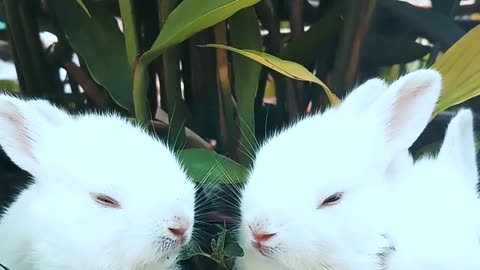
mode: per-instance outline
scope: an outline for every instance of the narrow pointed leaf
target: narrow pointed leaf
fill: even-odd
[[[174,9],[167,19],[159,35],[150,49],[142,55],[141,62],[147,64],[153,60],[161,54],[163,50],[171,46],[179,43],[187,39],[197,32],[212,26],[230,17],[238,11],[242,9],[253,5],[261,0],[205,0],[201,1],[197,0],[184,0]]]
[[[219,44],[207,44],[205,45],[198,45],[201,47],[209,47],[222,49],[229,50],[244,56],[265,66],[282,74],[283,75],[293,79],[312,82],[322,86],[327,96],[332,104],[335,105],[339,104],[339,100],[330,90],[324,83],[309,71],[303,66],[295,62],[287,61],[266,53],[247,49],[243,50],[228,46]]]
[[[87,14],[90,18],[91,16],[91,15],[89,11],[85,5],[82,0],[76,0],[77,2],[81,7]]]

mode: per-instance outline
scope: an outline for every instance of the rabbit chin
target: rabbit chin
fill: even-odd
[[[276,252],[264,255],[250,244],[241,240],[244,251],[244,256],[240,257],[236,260],[234,270],[248,270],[252,269],[271,270],[353,270],[379,270],[383,269],[384,263],[381,256],[390,244],[388,239],[380,235],[376,241],[382,242],[377,244],[375,248],[368,248],[362,251],[351,249],[344,247],[341,253],[341,257],[338,256],[339,252],[312,252],[316,248],[297,250],[292,249],[288,250],[281,250],[270,247]]]

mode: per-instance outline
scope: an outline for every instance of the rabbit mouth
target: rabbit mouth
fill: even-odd
[[[257,243],[252,241],[252,243],[251,243],[254,249],[260,254],[265,257],[272,259],[275,255],[277,253],[275,248],[273,247]]]

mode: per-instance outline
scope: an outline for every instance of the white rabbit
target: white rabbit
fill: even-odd
[[[480,236],[479,231],[480,219],[480,209],[476,186],[478,182],[478,177],[474,139],[472,111],[465,109],[461,109],[448,125],[444,141],[437,156],[433,157],[427,156],[417,160],[411,168],[397,173],[395,187],[398,197],[394,200],[399,204],[394,207],[396,211],[391,232],[396,250],[388,260],[388,270],[417,269],[429,269],[433,270],[450,269],[480,269]]]
[[[0,144],[13,162],[32,175],[33,183],[19,194],[0,219],[0,263],[13,270],[52,270],[69,269],[116,270],[149,269],[154,270],[177,269],[176,258],[183,246],[190,241],[194,223],[194,185],[189,179],[180,163],[165,145],[134,125],[116,115],[85,114],[73,116],[41,99],[27,101],[6,95],[0,95]]]
[[[440,93],[441,78],[437,71],[429,70],[420,70],[406,75],[389,86],[387,91],[373,99],[372,103],[358,101],[358,96],[363,96],[354,90],[339,107],[327,109],[324,113],[304,118],[267,141],[260,149],[242,194],[241,203],[242,220],[239,232],[239,240],[245,251],[245,256],[236,261],[236,270],[270,270],[293,269],[297,270],[364,269],[384,269],[383,256],[391,247],[391,241],[387,235],[390,225],[389,216],[392,212],[391,193],[391,183],[385,180],[391,172],[391,163],[409,148],[426,126]],[[382,82],[378,80],[371,85],[386,88]],[[407,157],[403,162],[411,162]]]

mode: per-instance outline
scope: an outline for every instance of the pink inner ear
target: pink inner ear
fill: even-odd
[[[420,85],[416,84],[416,86],[411,88],[407,91],[400,92],[398,98],[392,107],[391,116],[387,124],[387,135],[388,141],[394,140],[397,136],[401,135],[400,130],[405,129],[411,119],[411,115],[407,112],[414,106],[417,100],[417,96],[422,94],[422,91],[428,89],[432,85],[430,81],[426,81]],[[402,88],[409,86],[403,85]]]
[[[34,140],[31,135],[26,125],[26,120],[23,116],[19,110],[16,105],[10,102],[5,102],[7,103],[3,104],[9,108],[0,112],[0,117],[6,119],[8,123],[14,132],[15,136],[14,140],[19,144],[15,146],[20,148],[20,152],[28,156],[35,161],[37,161],[32,151],[32,143]],[[8,112],[10,113],[5,113],[5,111]]]

